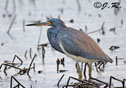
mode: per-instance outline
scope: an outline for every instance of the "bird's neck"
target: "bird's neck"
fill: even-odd
[[[55,27],[49,28],[47,33],[49,41],[53,48],[61,52],[62,52],[59,46],[59,40],[57,36],[61,31],[65,30],[66,26],[57,26]]]
[[[48,29],[48,31],[54,33],[52,34],[56,34],[60,32],[66,28],[66,26],[64,25],[61,26],[60,24],[59,26],[53,27]]]
[[[60,26],[56,26],[55,29],[57,29],[58,33],[59,32],[65,29],[66,26],[64,25],[58,25]]]

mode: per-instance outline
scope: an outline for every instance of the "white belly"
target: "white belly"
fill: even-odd
[[[61,42],[60,41],[59,45],[61,49],[67,56],[72,58],[73,59],[78,62],[85,62],[83,63],[92,62],[96,62],[98,60],[91,60],[80,56],[76,56],[68,53],[68,52],[65,51],[64,47],[63,47]]]

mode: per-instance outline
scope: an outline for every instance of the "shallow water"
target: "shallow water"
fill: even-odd
[[[112,64],[110,63],[107,64],[104,72],[98,73],[96,72],[95,67],[92,73],[92,76],[108,83],[110,78],[108,77],[113,76],[122,80],[122,79],[126,78],[126,67],[125,69],[126,63],[123,62],[126,61],[126,45],[125,39],[126,37],[126,17],[125,19],[126,13],[126,8],[125,6],[126,2],[125,0],[121,0],[121,4],[120,5],[121,7],[116,16],[114,13],[114,9],[112,8],[106,8],[102,10],[94,7],[93,4],[98,0],[79,0],[81,8],[79,11],[78,6],[76,0],[21,0],[15,0],[16,2],[16,8],[14,12],[13,6],[13,2],[9,0],[8,6],[6,10],[5,9],[6,0],[4,1],[0,0],[0,27],[1,25],[0,32],[0,64],[2,64],[5,60],[10,61],[12,61],[13,57],[15,54],[19,56],[23,61],[24,62],[22,66],[20,67],[28,67],[31,61],[30,56],[29,58],[29,49],[32,48],[32,57],[36,52],[37,56],[37,57],[34,62],[36,66],[36,70],[35,74],[32,69],[30,72],[31,77],[32,76],[30,81],[27,75],[18,75],[14,77],[27,88],[31,88],[29,87],[32,86],[32,88],[57,88],[57,86],[56,85],[62,75],[65,74],[64,78],[61,82],[61,84],[66,84],[67,80],[69,76],[78,77],[75,67],[75,61],[56,51],[52,51],[52,50],[51,46],[45,47],[45,65],[42,65],[42,60],[41,49],[39,53],[37,50],[38,41],[41,28],[41,27],[25,27],[25,33],[23,30],[23,20],[25,20],[25,24],[28,24],[33,22],[34,21],[46,21],[46,18],[52,16],[52,17],[56,17],[60,16],[61,19],[63,19],[66,25],[77,29],[83,29],[84,32],[85,30],[85,26],[87,26],[87,33],[90,32],[100,29],[104,21],[105,23],[104,27],[105,31],[105,35],[104,35],[100,32],[89,34],[96,42],[97,38],[101,40],[99,44],[104,51],[112,58],[114,62]],[[10,77],[18,72],[18,70],[13,69],[7,70],[7,76],[4,75],[3,68],[0,71],[0,88],[9,88],[10,84]],[[62,58],[64,57],[65,59],[65,66],[64,68],[61,64],[59,68],[62,70],[68,70],[65,72],[61,73],[57,73],[57,69],[56,62],[57,58]],[[42,27],[42,32],[41,38],[39,44],[46,43],[48,43],[47,34],[46,36],[47,28],[49,27]],[[15,13],[17,16],[15,21],[10,31],[10,37],[7,33],[7,31],[14,16]],[[120,48],[116,50],[111,52],[109,49],[112,45],[120,46]],[[125,58],[123,59],[119,59],[118,62],[118,66],[115,65],[115,57],[117,56],[120,58]],[[113,85],[116,86],[122,86],[120,82],[113,81]],[[101,3],[108,2],[110,6],[110,4],[115,1],[113,0],[104,0],[106,1],[101,1]],[[116,33],[110,32],[109,29],[115,27],[116,29]],[[28,51],[27,55],[28,59],[26,60],[24,56],[26,50]],[[73,19],[75,23],[70,23],[69,20],[70,20]],[[40,69],[42,72],[40,75],[38,72]],[[7,16],[11,13],[12,17]],[[123,24],[121,24],[121,20],[123,20]]]

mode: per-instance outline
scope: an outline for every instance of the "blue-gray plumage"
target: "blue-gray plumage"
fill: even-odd
[[[53,23],[51,24],[52,28],[49,28],[47,33],[48,37],[49,40],[53,48],[62,53],[68,54],[66,55],[70,57],[71,57],[75,60],[81,62],[92,62],[99,61],[112,62],[112,61],[102,50],[94,40],[85,33],[74,29],[69,27],[66,27],[64,23],[62,23],[64,22],[58,19],[53,19],[55,18],[51,19],[50,18],[49,22]],[[82,59],[84,60],[80,60],[76,57],[83,57]],[[64,52],[61,48],[62,45],[62,47],[65,51]],[[60,47],[60,43],[61,41],[61,45]],[[69,55],[74,55],[72,56]]]
[[[72,28],[66,26],[62,20],[54,18],[50,19],[49,18],[48,22],[39,23],[37,24],[31,24],[26,26],[34,26],[34,25],[38,26],[45,25],[50,26],[52,27],[48,29],[47,33],[49,41],[53,48],[58,51],[65,54],[70,57],[79,62],[95,62],[97,61],[110,62],[112,63],[113,62],[111,58],[107,56],[95,41],[84,32],[79,31]]]
[[[49,41],[52,47],[56,50],[72,58],[78,62],[86,62],[84,63],[93,62],[99,61],[106,62],[111,62],[111,63],[113,62],[111,58],[107,56],[95,41],[84,32],[79,31],[72,28],[66,26],[62,20],[54,18],[51,19],[50,18],[47,22],[32,24],[26,25],[29,26],[41,26],[43,25],[50,26],[52,27],[48,29],[47,33]],[[88,63],[89,71],[89,81],[91,77],[91,68],[89,64]],[[79,74],[80,79],[81,78],[81,74]]]

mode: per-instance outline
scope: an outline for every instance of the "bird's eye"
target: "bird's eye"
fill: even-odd
[[[49,20],[48,24],[52,24],[51,20],[50,22]]]

